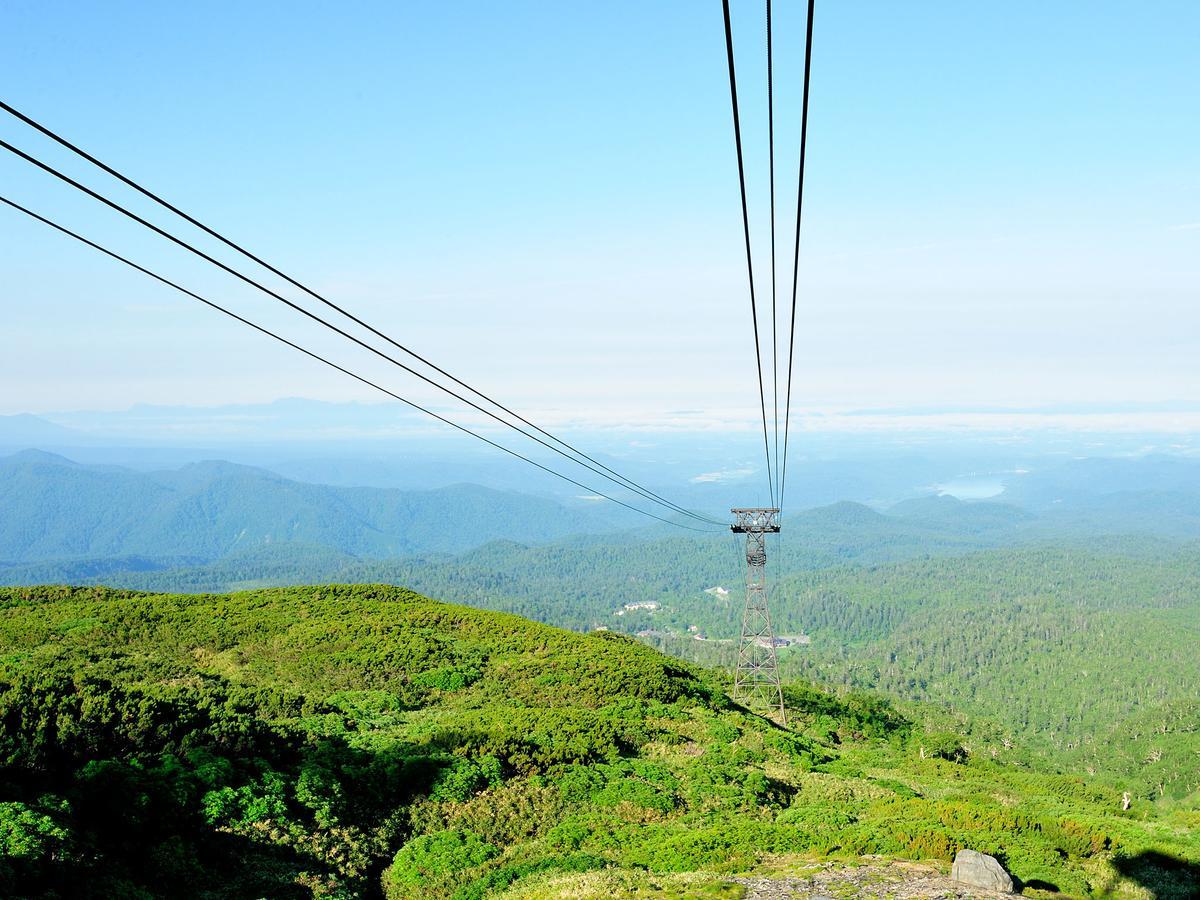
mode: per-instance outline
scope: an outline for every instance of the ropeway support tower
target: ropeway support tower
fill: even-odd
[[[779,532],[778,508],[736,508],[731,510],[734,516],[733,533],[746,535],[746,598],[734,685],[734,699],[754,708],[778,711],[780,724],[787,726],[778,668],[776,646],[769,609],[765,574],[766,554],[766,534]]]

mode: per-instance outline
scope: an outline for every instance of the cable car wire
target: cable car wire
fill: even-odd
[[[716,520],[697,515],[619,473],[479,390],[350,312],[187,213],[42,124],[0,99],[0,108],[153,201],[319,301],[418,361],[590,463],[586,468],[598,467],[604,471],[596,473],[611,480],[617,479],[623,488],[691,517],[716,524]]]
[[[633,490],[645,499],[707,524],[722,524],[708,517],[702,516],[663,499],[640,487],[632,488],[598,468],[571,456],[559,448],[524,430],[471,400],[436,381],[260,283],[120,205],[7,142],[0,139],[0,146],[133,220],[325,327],[496,421],[576,464],[588,469],[627,490]]]
[[[717,533],[709,529],[702,529],[664,518],[604,493],[529,458],[398,394],[232,311],[65,227],[1,195],[0,202],[180,292],[231,318],[300,352],[410,407],[560,479],[625,508],[670,525],[702,533]]]
[[[802,112],[797,189],[795,239],[789,335],[788,370],[785,407],[784,450],[781,468],[779,504],[782,510],[786,479],[788,443],[789,436],[797,299],[798,275],[807,139],[815,0],[809,0],[807,14]]]
[[[772,1],[766,0],[766,42],[768,121],[768,138],[770,213],[771,283],[772,335],[772,363],[775,471],[777,497],[781,492],[780,484],[779,401],[777,286],[775,161],[773,64]]]
[[[723,9],[729,80],[737,159],[747,266],[760,400],[768,483],[772,506],[776,503],[765,404],[765,398],[754,279],[742,143],[729,0],[723,0]]]

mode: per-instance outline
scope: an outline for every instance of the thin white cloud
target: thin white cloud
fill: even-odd
[[[690,479],[690,483],[722,483],[741,479],[752,475],[757,471],[753,468],[741,468],[737,469],[726,470],[704,473]]]

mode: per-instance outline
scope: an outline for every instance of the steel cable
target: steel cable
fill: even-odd
[[[809,0],[807,14],[801,132],[799,156],[795,236],[788,359],[788,373],[786,390],[783,458],[781,467],[779,504],[782,510],[786,482],[787,460],[790,426],[790,416],[795,336],[799,260],[807,139],[815,0]]]
[[[703,533],[716,533],[711,530],[697,528],[664,518],[633,506],[539,463],[521,454],[404,397],[266,328],[251,321],[212,301],[53,221],[1,195],[0,202],[186,295],[225,315],[362,383],[420,412],[575,486],[623,507],[669,525]]]
[[[623,487],[693,518],[716,524],[716,520],[696,515],[624,476],[457,377],[279,269],[102,161],[42,124],[0,99],[0,108],[153,201],[319,301],[393,346],[541,434],[600,469],[619,480]]]
[[[747,267],[758,380],[768,483],[772,506],[776,505],[765,401],[765,396],[752,256],[740,118],[736,82],[736,76],[729,0],[723,0],[723,9],[729,80],[734,128]]]
[[[505,426],[576,464],[588,469],[624,489],[631,490],[650,501],[707,524],[720,525],[718,521],[695,513],[663,499],[640,487],[632,487],[592,465],[571,456],[562,450],[531,434],[460,394],[436,381],[260,283],[106,197],[5,141],[0,140],[0,146],[131,219],[323,326]]]

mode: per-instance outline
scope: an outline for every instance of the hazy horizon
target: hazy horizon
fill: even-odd
[[[264,4],[239,11],[235,30],[220,7],[124,9],[10,4],[0,44],[6,99],[464,378],[549,426],[754,428],[758,408],[719,10],[678,3],[556,8],[519,4],[405,10],[369,3],[347,18]],[[973,8],[831,5],[818,12],[794,392],[800,405],[821,410],[912,406],[977,407],[1192,401],[1200,387],[1200,119],[1180,114],[1200,91],[1191,38],[1200,28],[1200,7],[1165,1],[1129,13],[1122,6]],[[299,395],[332,401],[369,400],[372,393],[7,210],[0,212],[0,266],[6,273],[7,351],[0,360],[0,413],[123,408],[136,403],[214,405]],[[13,197],[383,381],[418,402],[440,405],[444,398],[353,348],[340,347],[289,314],[5,153],[0,171]],[[764,340],[768,337],[764,96],[758,12],[735,8],[753,218]],[[794,179],[801,24],[787,5],[778,11],[779,220],[785,248]],[[159,220],[157,211],[7,116],[0,136]],[[786,309],[791,273],[782,265],[779,298]]]

